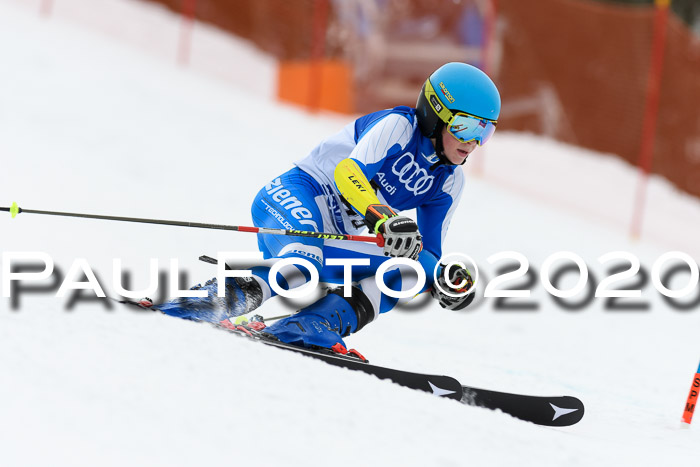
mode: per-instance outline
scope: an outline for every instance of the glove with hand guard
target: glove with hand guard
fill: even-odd
[[[432,297],[439,301],[442,308],[453,310],[460,310],[465,308],[475,299],[475,291],[465,294],[474,284],[473,279],[468,269],[453,263],[446,275],[445,269],[446,265],[442,263],[439,268],[439,273],[437,279],[437,284],[434,284],[431,293]],[[441,289],[453,295],[460,295],[455,297],[446,294],[439,289]]]
[[[365,215],[365,222],[372,231],[379,234],[384,240],[384,252],[385,256],[399,257],[405,257],[416,260],[419,254],[422,250],[422,237],[418,229],[416,222],[409,218],[404,216],[398,216],[389,206],[383,205],[370,205]]]

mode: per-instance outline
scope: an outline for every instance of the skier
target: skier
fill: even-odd
[[[342,338],[360,330],[379,315],[396,307],[400,300],[381,293],[374,278],[377,268],[391,256],[416,260],[425,271],[426,281],[421,292],[430,291],[444,308],[459,309],[466,307],[474,298],[474,293],[462,294],[474,283],[468,271],[456,265],[444,272],[445,265],[439,265],[438,278],[441,288],[433,287],[433,273],[442,254],[442,244],[462,193],[465,178],[460,167],[477,146],[485,144],[494,133],[500,110],[500,98],[497,88],[486,74],[471,65],[453,62],[441,66],[424,82],[415,108],[401,106],[368,114],[347,125],[342,131],[324,140],[290,170],[274,179],[259,191],[252,205],[252,215],[255,226],[358,235],[365,227],[384,238],[384,246],[310,238],[258,234],[258,245],[265,258],[274,261],[293,259],[315,270],[296,265],[284,266],[276,275],[278,285],[287,290],[303,286],[316,271],[324,282],[342,281],[343,267],[327,265],[329,258],[364,259],[367,264],[353,267],[353,288],[348,298],[340,287],[295,314],[264,328],[262,332],[283,342],[300,346],[329,348],[341,353],[348,351]],[[207,291],[207,296],[200,298],[181,298],[153,307],[172,316],[218,323],[251,312],[276,294],[269,280],[270,262],[251,268],[252,277],[226,278],[226,297],[217,297],[217,279],[192,288]],[[397,291],[410,290],[417,283],[416,273],[410,266],[399,265],[387,270],[383,277],[387,287]],[[416,221],[399,213],[414,208],[416,212]],[[244,332],[255,332],[246,326]]]

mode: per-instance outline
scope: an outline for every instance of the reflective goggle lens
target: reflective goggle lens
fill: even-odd
[[[495,132],[496,127],[496,123],[492,121],[472,116],[462,113],[456,113],[453,117],[448,125],[449,132],[458,140],[463,143],[476,140],[479,145],[485,144]]]

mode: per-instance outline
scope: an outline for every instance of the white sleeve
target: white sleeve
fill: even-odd
[[[383,159],[391,152],[397,152],[405,148],[411,139],[413,134],[413,124],[405,116],[398,114],[388,114],[366,129],[363,132],[360,136],[356,146],[350,155],[351,158],[362,163],[366,166],[371,166],[379,162]],[[376,172],[370,168],[370,172]]]

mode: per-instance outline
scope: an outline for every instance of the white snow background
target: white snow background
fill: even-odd
[[[538,275],[547,256],[562,250],[574,252],[585,261],[598,282],[611,273],[597,258],[614,250],[636,254],[647,273],[662,254],[676,249],[699,259],[700,203],[652,177],[642,239],[632,242],[627,235],[637,171],[615,158],[529,135],[501,132],[472,158],[481,158],[485,173],[475,174],[473,160],[466,165],[468,183],[444,250],[473,256],[488,280],[504,263],[489,264],[487,257],[504,250],[524,253],[537,275],[530,299],[537,311],[499,311],[494,299],[482,299],[462,312],[443,311],[435,301],[389,313],[345,341],[378,365],[451,376],[472,386],[540,395],[574,395],[586,403],[585,419],[571,428],[546,428],[519,421],[505,414],[463,405],[241,339],[207,325],[111,306],[102,301],[79,301],[72,306],[53,291],[20,293],[18,307],[8,297],[0,300],[0,466],[223,465],[694,465],[700,440],[698,426],[682,430],[679,421],[699,355],[700,312],[671,308],[649,282],[641,289],[648,311],[610,311],[601,297],[576,312],[563,308],[546,292]],[[198,23],[190,68],[174,64],[179,17],[160,8],[124,0],[56,0],[50,19],[38,16],[40,0],[1,0],[0,5],[0,206],[16,201],[23,208],[250,225],[249,205],[258,189],[306,154],[320,139],[340,129],[351,117],[309,113],[274,101],[274,62],[245,43]],[[108,293],[112,291],[112,260],[120,257],[135,289],[147,287],[149,258],[157,258],[163,270],[174,257],[188,276],[182,287],[213,278],[216,268],[196,260],[199,255],[228,251],[257,251],[253,234],[19,214],[16,219],[0,215],[2,253],[40,251],[49,254],[64,275],[76,259],[85,258]],[[289,308],[275,299],[259,310],[265,317],[288,312]],[[688,274],[678,274],[669,287],[678,289],[688,282]],[[571,287],[577,278],[572,272],[559,287]],[[634,279],[618,284],[634,289]]]

